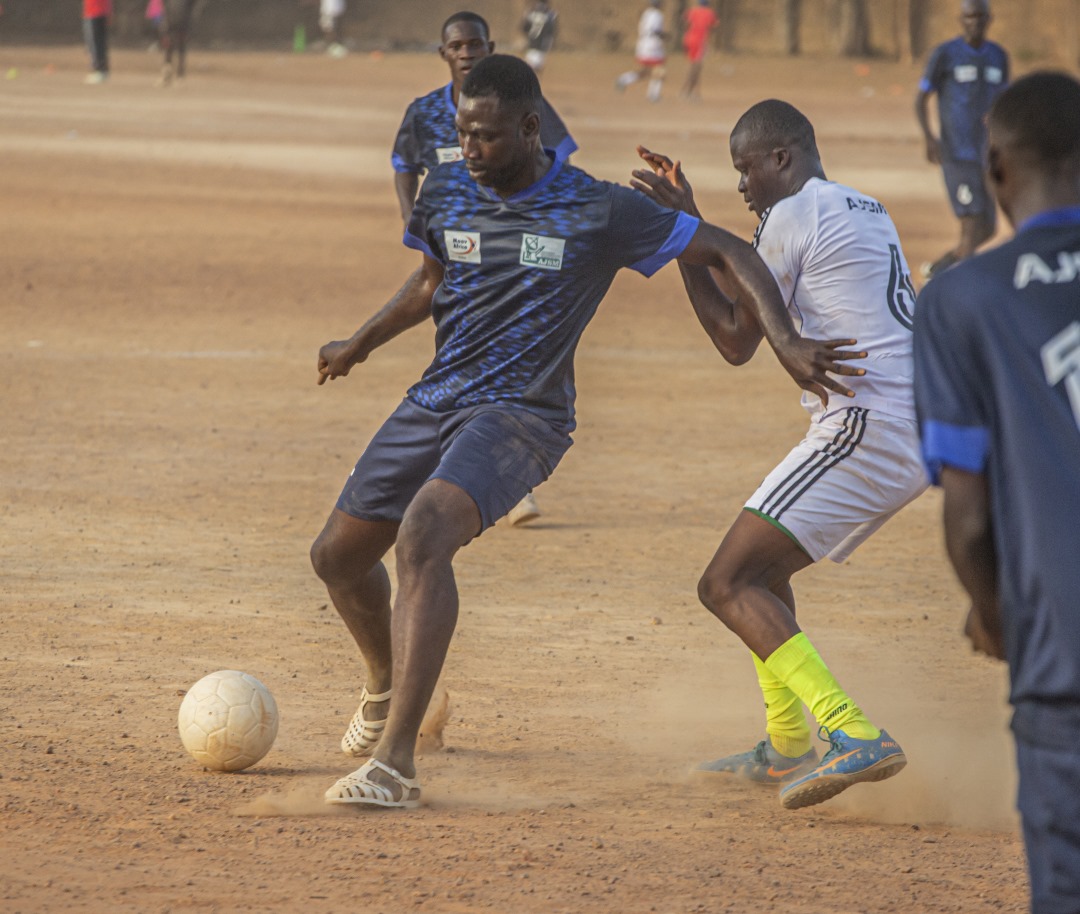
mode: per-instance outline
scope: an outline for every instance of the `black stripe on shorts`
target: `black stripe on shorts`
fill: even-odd
[[[822,450],[810,456],[784,479],[763,502],[759,510],[776,520],[804,494],[816,480],[851,454],[861,441],[866,427],[866,409],[859,407],[847,408],[843,426]]]

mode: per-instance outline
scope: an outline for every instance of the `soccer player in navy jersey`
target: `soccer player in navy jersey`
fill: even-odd
[[[971,600],[965,631],[977,650],[1008,661],[1019,774],[1019,800],[1035,914],[1080,913],[1080,450],[1080,83],[1063,73],[1037,73],[1020,79],[997,98],[989,114],[988,181],[1016,237],[932,279],[919,295],[915,326],[916,399],[926,463],[932,479],[943,487],[947,554]]]
[[[422,265],[385,306],[349,339],[327,343],[318,354],[319,383],[346,375],[383,343],[412,327],[435,319],[436,357],[362,454],[312,551],[312,562],[360,650],[369,673],[361,704],[341,743],[346,754],[372,760],[329,788],[328,802],[414,807],[420,798],[414,757],[417,735],[456,625],[458,602],[452,565],[455,554],[550,474],[570,445],[574,422],[573,356],[581,335],[620,268],[630,268],[649,276],[675,257],[715,268],[737,296],[737,309],[753,314],[785,368],[800,385],[827,398],[827,390],[848,391],[827,373],[856,376],[865,372],[844,362],[862,355],[838,349],[854,340],[810,341],[796,333],[769,272],[750,246],[724,230],[660,206],[630,188],[596,180],[543,148],[540,139],[540,87],[532,68],[516,57],[495,54],[477,63],[462,85],[456,123],[464,160],[435,169],[425,181],[405,234],[405,244],[422,254]],[[391,614],[390,583],[381,557],[395,546],[398,589]]]
[[[927,161],[941,166],[951,205],[960,222],[960,238],[957,246],[932,263],[923,265],[922,272],[925,279],[972,255],[981,244],[993,236],[996,219],[994,203],[983,178],[982,160],[985,147],[984,119],[994,98],[1009,81],[1009,57],[1000,45],[985,39],[991,18],[988,0],[962,0],[960,19],[964,34],[937,47],[931,53],[916,98],[916,114],[925,139]],[[929,96],[936,93],[940,135],[935,135],[930,123]]]
[[[461,148],[456,135],[455,117],[462,83],[467,74],[478,61],[495,52],[495,44],[491,41],[488,23],[476,13],[464,11],[451,15],[443,25],[439,53],[449,66],[451,82],[413,101],[407,109],[395,141],[392,157],[396,190],[403,222],[408,224],[419,187],[421,176],[439,164],[461,159]],[[558,158],[567,159],[578,147],[559,116],[546,100],[542,98],[540,112],[542,145],[554,150]]]

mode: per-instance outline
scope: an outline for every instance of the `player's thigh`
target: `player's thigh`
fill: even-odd
[[[520,408],[491,405],[465,411],[443,430],[445,445],[441,461],[431,477],[454,484],[472,498],[480,514],[481,531],[491,526],[534,488],[547,479],[572,443],[568,434],[532,413]]]
[[[376,433],[357,462],[338,499],[336,508],[345,514],[366,521],[400,523],[411,501],[438,466],[441,455],[440,432],[443,416],[405,399]]]
[[[1033,914],[1057,914],[1080,911],[1080,755],[1075,744],[1068,750],[1039,747],[1017,740],[1019,782],[1018,805],[1022,820],[1031,884]]]
[[[840,562],[896,512],[926,489],[928,484],[922,464],[916,423],[854,407],[843,409],[812,425],[804,438],[767,477],[746,503],[745,508],[787,534],[815,563],[827,556]]]

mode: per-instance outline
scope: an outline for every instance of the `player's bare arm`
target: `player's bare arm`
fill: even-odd
[[[684,285],[699,321],[720,354],[732,365],[742,365],[753,356],[763,336],[752,307],[740,299],[737,289],[729,285],[721,287],[710,268],[680,261],[679,266]],[[635,171],[631,185],[669,208],[678,209],[700,218],[691,187],[681,168],[681,163],[673,161],[665,155],[653,152],[642,146],[637,146],[637,152],[653,171]]]
[[[731,364],[741,364],[751,358],[763,334],[785,369],[800,387],[817,395],[827,405],[829,390],[851,398],[855,393],[828,375],[863,376],[866,370],[842,364],[848,360],[866,358],[866,353],[842,349],[857,344],[856,340],[815,341],[802,338],[795,329],[770,271],[750,245],[721,228],[703,223],[679,259],[680,267],[711,266],[720,282],[699,270],[690,273],[691,283],[684,282],[698,317],[720,352]],[[634,171],[631,185],[657,202],[699,216],[690,184],[680,166],[667,156],[639,147],[639,154],[651,167]],[[739,314],[745,308],[749,315]]]
[[[413,273],[385,306],[370,319],[348,340],[332,341],[320,348],[318,359],[318,384],[322,385],[328,379],[347,376],[353,366],[362,362],[376,349],[401,333],[430,319],[432,299],[443,277],[442,264],[426,256],[423,265]]]
[[[933,131],[930,123],[929,108],[929,92],[921,91],[917,94],[915,108],[918,121],[924,136],[927,160],[932,164],[940,164],[941,160],[940,151],[940,141]]]
[[[403,222],[407,224],[410,218],[416,199],[419,187],[419,175],[413,172],[395,172],[394,177],[395,189]]]
[[[999,659],[1004,659],[1004,645],[997,587],[997,570],[993,539],[993,530],[987,481],[983,473],[971,473],[950,467],[943,467],[940,481],[944,492],[944,523],[947,552],[959,579],[973,602],[965,624],[965,632],[976,650]]]

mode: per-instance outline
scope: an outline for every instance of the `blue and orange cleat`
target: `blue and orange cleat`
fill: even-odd
[[[790,758],[779,753],[771,744],[771,740],[767,737],[752,750],[701,764],[694,770],[693,774],[731,774],[757,783],[777,785],[813,770],[818,761],[818,755],[813,747],[806,753],[795,758]]]
[[[881,781],[896,774],[906,765],[906,758],[899,744],[882,729],[878,738],[862,740],[850,737],[841,730],[831,731],[822,726],[819,732],[832,746],[812,771],[785,784],[780,791],[781,804],[788,809],[802,808],[824,802],[856,783]]]

